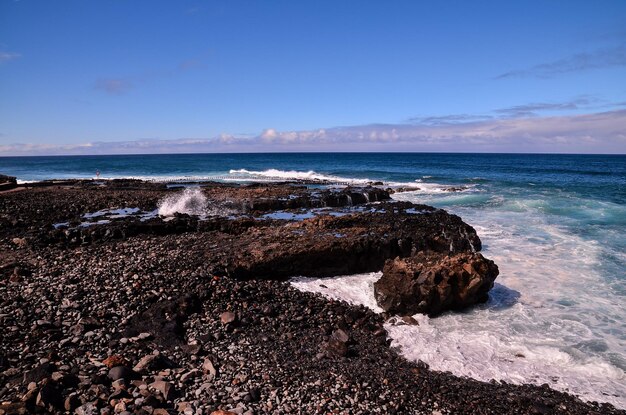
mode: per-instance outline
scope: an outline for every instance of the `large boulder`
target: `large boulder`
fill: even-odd
[[[487,302],[488,292],[492,287],[499,272],[497,264],[478,253],[461,253],[450,255],[434,252],[420,252],[411,257],[388,260],[385,264],[382,277],[374,284],[375,296],[378,303],[386,312],[401,315],[408,315],[422,313],[434,316],[448,310],[459,310],[477,303]]]

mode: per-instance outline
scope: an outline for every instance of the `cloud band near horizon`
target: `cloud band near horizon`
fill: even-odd
[[[243,152],[267,152],[356,151],[475,152],[508,152],[609,153],[626,154],[626,109],[605,112],[579,115],[498,119],[465,120],[452,123],[436,124],[425,122],[414,124],[377,124],[358,126],[338,127],[305,131],[279,131],[267,129],[257,136],[251,137],[223,134],[219,136],[206,138],[155,139],[142,139],[119,142],[90,142],[78,144],[0,144],[0,156],[71,155],[179,153],[220,152],[228,153]]]

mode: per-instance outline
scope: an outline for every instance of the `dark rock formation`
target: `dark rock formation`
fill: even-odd
[[[271,194],[265,195],[248,200],[247,207],[249,211],[253,211],[264,212],[274,210],[305,208],[337,207],[354,206],[367,203],[380,201],[389,200],[390,196],[388,191],[379,188],[369,187],[357,188],[350,187],[340,190],[322,190],[314,192],[307,191],[291,194],[287,197],[277,197]]]
[[[0,191],[9,190],[14,188],[17,187],[17,182],[15,177],[0,174]]]
[[[242,414],[308,413],[404,413],[507,414],[546,413],[583,414],[626,414],[606,404],[588,403],[545,386],[486,383],[429,370],[424,362],[410,363],[389,346],[383,316],[370,310],[295,289],[283,279],[293,275],[323,276],[381,269],[388,258],[412,257],[428,249],[437,259],[458,272],[464,267],[452,260],[457,257],[479,258],[480,242],[474,230],[457,216],[428,206],[405,203],[369,203],[361,190],[326,191],[299,186],[262,184],[251,186],[203,184],[202,190],[212,206],[225,206],[231,211],[205,219],[180,214],[171,219],[112,218],[109,223],[80,227],[87,213],[123,206],[153,212],[161,199],[179,191],[160,184],[129,181],[51,182],[0,193],[0,415],[35,413],[113,414],[234,413]],[[322,202],[346,207],[317,209],[304,220],[267,218],[265,209],[300,209],[323,206]],[[479,260],[473,269],[492,268]],[[52,226],[61,222],[69,224],[63,229]]]
[[[462,253],[450,256],[444,254],[431,252],[421,252],[409,258],[389,260],[385,264],[382,277],[374,285],[376,299],[379,305],[387,312],[403,315],[419,313],[437,315],[446,310],[459,310],[477,303],[487,302],[488,292],[493,286],[494,281],[499,272],[496,264],[478,253]]]
[[[223,248],[231,254],[224,266],[226,274],[238,278],[286,278],[296,275],[320,277],[381,270],[386,260],[397,256],[407,257],[425,249],[444,253],[469,251],[480,248],[480,241],[474,229],[462,221],[459,217],[431,207],[406,203],[380,203],[370,211],[337,217],[326,215],[298,222],[291,222],[279,227],[252,227],[237,239],[230,239]],[[411,212],[423,212],[419,214],[406,213]]]
[[[197,295],[193,294],[178,299],[159,302],[151,305],[147,310],[131,319],[128,327],[124,330],[124,335],[128,337],[138,336],[143,332],[147,332],[158,338],[160,344],[175,345],[181,343],[185,333],[184,322],[188,319],[190,315],[200,310],[200,303]]]

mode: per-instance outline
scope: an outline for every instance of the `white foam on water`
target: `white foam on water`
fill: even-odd
[[[341,188],[346,185],[359,186],[364,186],[381,181],[367,178],[350,178],[319,173],[312,170],[304,171],[269,169],[261,171],[242,169],[232,169],[228,173],[218,172],[208,172],[204,174],[174,175],[102,175],[97,179],[103,183],[109,180],[122,179],[162,183],[200,183],[212,181],[223,182],[255,182],[268,183],[295,180],[330,185],[339,183]],[[380,186],[395,188],[411,189],[416,193],[431,194],[448,193],[453,186],[430,182],[426,183],[421,179],[407,182],[399,182],[393,181],[385,182]],[[457,185],[454,192],[461,192],[474,191],[474,185],[465,185],[461,190]],[[96,179],[93,177],[66,176],[60,180],[73,180]],[[18,180],[18,183],[25,183],[36,182],[36,180],[30,181]],[[428,179],[431,176],[423,176]]]
[[[298,180],[328,182],[342,182],[365,185],[373,181],[366,179],[361,179],[347,178],[322,174],[311,170],[306,172],[293,170],[287,171],[275,169],[270,169],[262,171],[251,171],[244,169],[234,169],[229,172],[230,174],[252,179],[265,179],[271,181]]]
[[[168,196],[159,202],[158,214],[162,216],[172,216],[177,213],[202,216],[206,214],[208,202],[206,197],[200,188],[185,188],[184,190]]]
[[[381,271],[363,274],[348,275],[326,278],[320,278],[298,277],[290,279],[290,284],[302,291],[319,293],[328,298],[342,300],[354,305],[363,305],[377,312],[383,311],[377,304],[373,294],[373,285],[382,275]]]
[[[213,180],[213,176],[199,175],[114,175],[102,175],[98,177],[84,175],[84,176],[75,175],[59,176],[54,179],[58,181],[69,180],[93,180],[95,184],[103,184],[108,181],[121,179],[128,180],[138,180],[150,182],[164,183],[173,182],[192,182],[190,183],[210,181]],[[23,184],[36,183],[45,180],[51,180],[45,176],[40,179],[32,180],[25,180],[17,179],[17,184]]]
[[[432,182],[427,183],[418,179],[414,182],[390,182],[384,184],[387,186],[393,188],[412,189],[410,190],[401,192],[409,195],[409,197],[419,195],[457,194],[462,193],[460,194],[479,192],[475,184],[468,184],[460,186],[446,185]]]
[[[427,362],[433,370],[446,371],[484,381],[495,379],[520,384],[533,383],[539,385],[547,382],[552,388],[577,395],[583,399],[610,403],[623,408],[626,402],[623,391],[624,371],[599,357],[584,357],[564,351],[562,345],[562,332],[567,331],[581,339],[589,336],[589,332],[583,324],[574,321],[552,322],[559,326],[554,334],[550,334],[550,327],[543,327],[544,332],[534,331],[548,321],[539,317],[542,312],[514,301],[515,295],[510,295],[510,290],[498,285],[495,290],[501,298],[492,299],[478,310],[464,314],[447,314],[433,319],[421,314],[413,315],[420,325],[397,325],[391,320],[384,324],[394,347],[409,360]],[[374,299],[373,284],[383,275],[379,272],[318,279],[301,277],[291,279],[291,284],[299,290],[318,293],[328,298],[346,301],[351,304],[364,305],[376,312],[383,312]],[[508,303],[509,316],[502,316],[499,307],[506,307]]]
[[[96,225],[101,225],[108,224],[112,221],[108,219],[102,219],[100,220],[99,220],[91,222],[83,222],[78,226],[81,227],[88,227]]]
[[[122,218],[134,215],[140,212],[140,208],[118,208],[116,209],[106,209],[90,213],[87,213],[83,215],[84,218],[89,219],[105,216],[109,218],[109,219],[114,218]]]
[[[109,217],[112,218],[123,218],[137,214],[140,212],[140,208],[121,208],[119,209],[111,209],[109,212]]]
[[[270,169],[261,171],[252,171],[244,169],[233,169],[228,172],[234,177],[230,178],[224,178],[225,181],[252,181],[269,182],[291,180],[299,180],[313,182],[345,183],[351,185],[367,185],[380,181],[367,178],[359,179],[328,175],[316,172],[312,170],[306,171],[302,171]],[[424,183],[420,178],[410,182],[398,182],[392,181],[383,183],[384,187],[412,189],[414,192],[430,194],[439,193],[448,193],[453,186],[434,183]],[[472,190],[475,185],[470,185],[461,190],[455,191],[463,191]]]
[[[612,248],[572,233],[565,227],[546,221],[544,202],[533,199],[508,201],[498,196],[475,202],[495,205],[489,208],[475,209],[471,200],[461,203],[456,199],[472,195],[437,195],[432,199],[418,192],[394,194],[394,198],[421,203],[436,201],[475,227],[484,245],[483,254],[498,263],[500,275],[487,303],[462,313],[448,313],[433,319],[416,314],[420,326],[385,324],[393,344],[406,359],[425,361],[433,369],[486,381],[493,379],[516,383],[549,384],[552,388],[570,393],[589,401],[609,402],[619,408],[626,408],[626,327],[623,297],[603,276],[600,267],[603,258]],[[325,279],[299,279],[291,283],[300,290],[317,292],[329,297],[367,306],[380,313],[373,294],[373,285],[381,273],[373,273]]]
[[[214,176],[208,175],[137,175],[133,176],[123,175],[109,175],[107,176],[101,176],[98,180],[114,180],[118,179],[137,180],[160,183],[174,183],[178,182],[183,183],[187,182],[192,183],[204,182],[213,180]]]

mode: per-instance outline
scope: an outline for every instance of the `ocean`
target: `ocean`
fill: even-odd
[[[14,157],[0,157],[0,173],[15,176],[22,182],[55,178],[93,178],[98,170],[101,178],[129,177],[156,180],[189,180],[264,181],[318,178],[337,182],[361,184],[370,181],[381,181],[388,185],[410,188],[411,192],[393,193],[393,199],[429,204],[457,214],[476,229],[483,243],[483,254],[498,263],[500,274],[488,302],[463,313],[448,313],[436,318],[417,316],[420,326],[386,324],[395,348],[408,359],[425,361],[434,369],[487,381],[493,379],[516,383],[547,384],[556,389],[579,395],[582,399],[609,402],[626,409],[626,156],[590,155],[433,154],[419,153],[284,153],[280,154],[219,154],[173,155]],[[292,283],[298,288],[366,305],[378,311],[371,288],[379,273],[340,277],[321,281],[312,279],[294,279]],[[451,187],[462,189],[454,192],[445,191]]]

